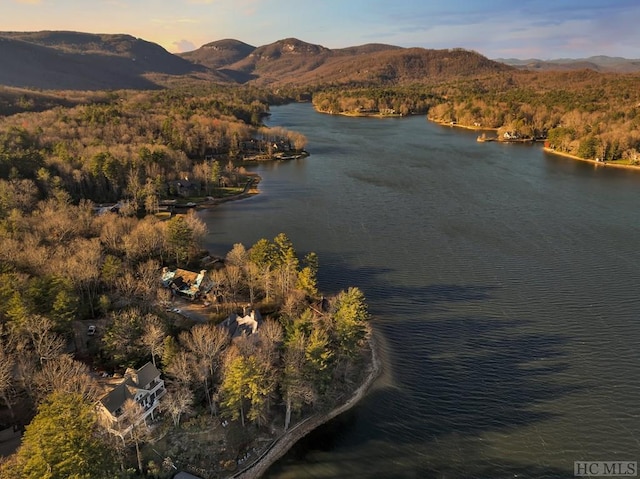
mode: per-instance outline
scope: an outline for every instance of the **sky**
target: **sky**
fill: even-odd
[[[293,37],[329,48],[341,48],[369,43],[385,43],[404,47],[445,48],[463,48],[476,51],[490,58],[550,59],[561,58],[581,58],[600,55],[640,58],[640,1],[634,0],[299,0],[0,0],[0,31],[68,30],[95,33],[125,33],[159,44],[172,53],[194,50],[209,42],[231,38],[256,46],[265,45],[281,39]]]

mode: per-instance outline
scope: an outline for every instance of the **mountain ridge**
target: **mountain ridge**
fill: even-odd
[[[560,58],[543,60],[535,58],[524,59],[510,58],[497,58],[493,60],[518,68],[529,70],[563,70],[590,69],[600,72],[625,73],[632,73],[640,71],[640,59],[630,59],[622,57],[614,57],[603,55],[595,55],[590,57],[580,58]]]
[[[555,61],[506,59],[492,60],[474,51],[457,48],[439,50],[416,47],[411,48],[375,43],[333,49],[289,37],[265,45],[255,46],[230,38],[210,42],[190,52],[172,54],[159,45],[128,34],[100,34],[69,31],[46,30],[34,32],[0,32],[0,85],[25,88],[85,90],[120,89],[149,89],[162,88],[175,82],[202,81],[221,83],[283,86],[287,85],[300,86],[352,84],[385,86],[432,83],[517,69],[546,70],[592,69],[596,71],[609,71],[616,68],[622,71],[640,71],[640,61],[598,56],[580,60],[563,59]]]

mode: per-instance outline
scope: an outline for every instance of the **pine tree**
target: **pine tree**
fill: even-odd
[[[109,449],[98,434],[97,417],[94,407],[83,400],[80,394],[53,393],[39,408],[37,414],[26,428],[21,447],[16,453],[15,460],[9,462],[0,469],[0,478],[17,477],[24,479],[105,479],[115,477],[115,464]]]

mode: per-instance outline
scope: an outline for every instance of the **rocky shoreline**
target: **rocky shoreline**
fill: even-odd
[[[268,469],[272,465],[289,451],[297,442],[315,429],[326,423],[355,406],[367,393],[381,373],[382,367],[376,339],[369,325],[369,348],[371,352],[371,362],[368,366],[368,371],[362,384],[357,388],[346,402],[336,407],[327,413],[311,416],[296,425],[283,434],[252,464],[230,476],[228,479],[256,479],[262,476]]]

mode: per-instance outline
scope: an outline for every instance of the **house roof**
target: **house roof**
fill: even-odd
[[[101,399],[101,403],[114,417],[117,410],[122,407],[125,402],[129,399],[133,399],[135,395],[124,381]]]
[[[134,399],[136,392],[149,384],[156,378],[160,377],[160,372],[152,363],[148,362],[138,370],[127,370],[124,380],[108,393],[102,397],[101,402],[106,409],[114,416],[116,411],[123,406],[128,399]]]
[[[148,362],[136,371],[137,378],[136,383],[136,387],[143,388],[152,382],[156,378],[160,377],[160,371],[150,362]]]
[[[262,322],[262,318],[260,312],[257,310],[252,310],[250,314],[243,316],[239,316],[234,313],[230,314],[220,325],[226,329],[227,329],[231,337],[234,338],[238,337],[244,334],[248,336],[257,332],[258,329]]]
[[[202,287],[206,292],[211,289],[212,285],[210,281],[206,281],[204,285],[203,282],[204,278],[205,280],[206,270],[195,272],[178,268],[174,271],[170,271],[166,268],[164,268],[162,276],[162,282],[166,287],[171,286],[175,287],[180,292],[190,295],[195,295]]]

